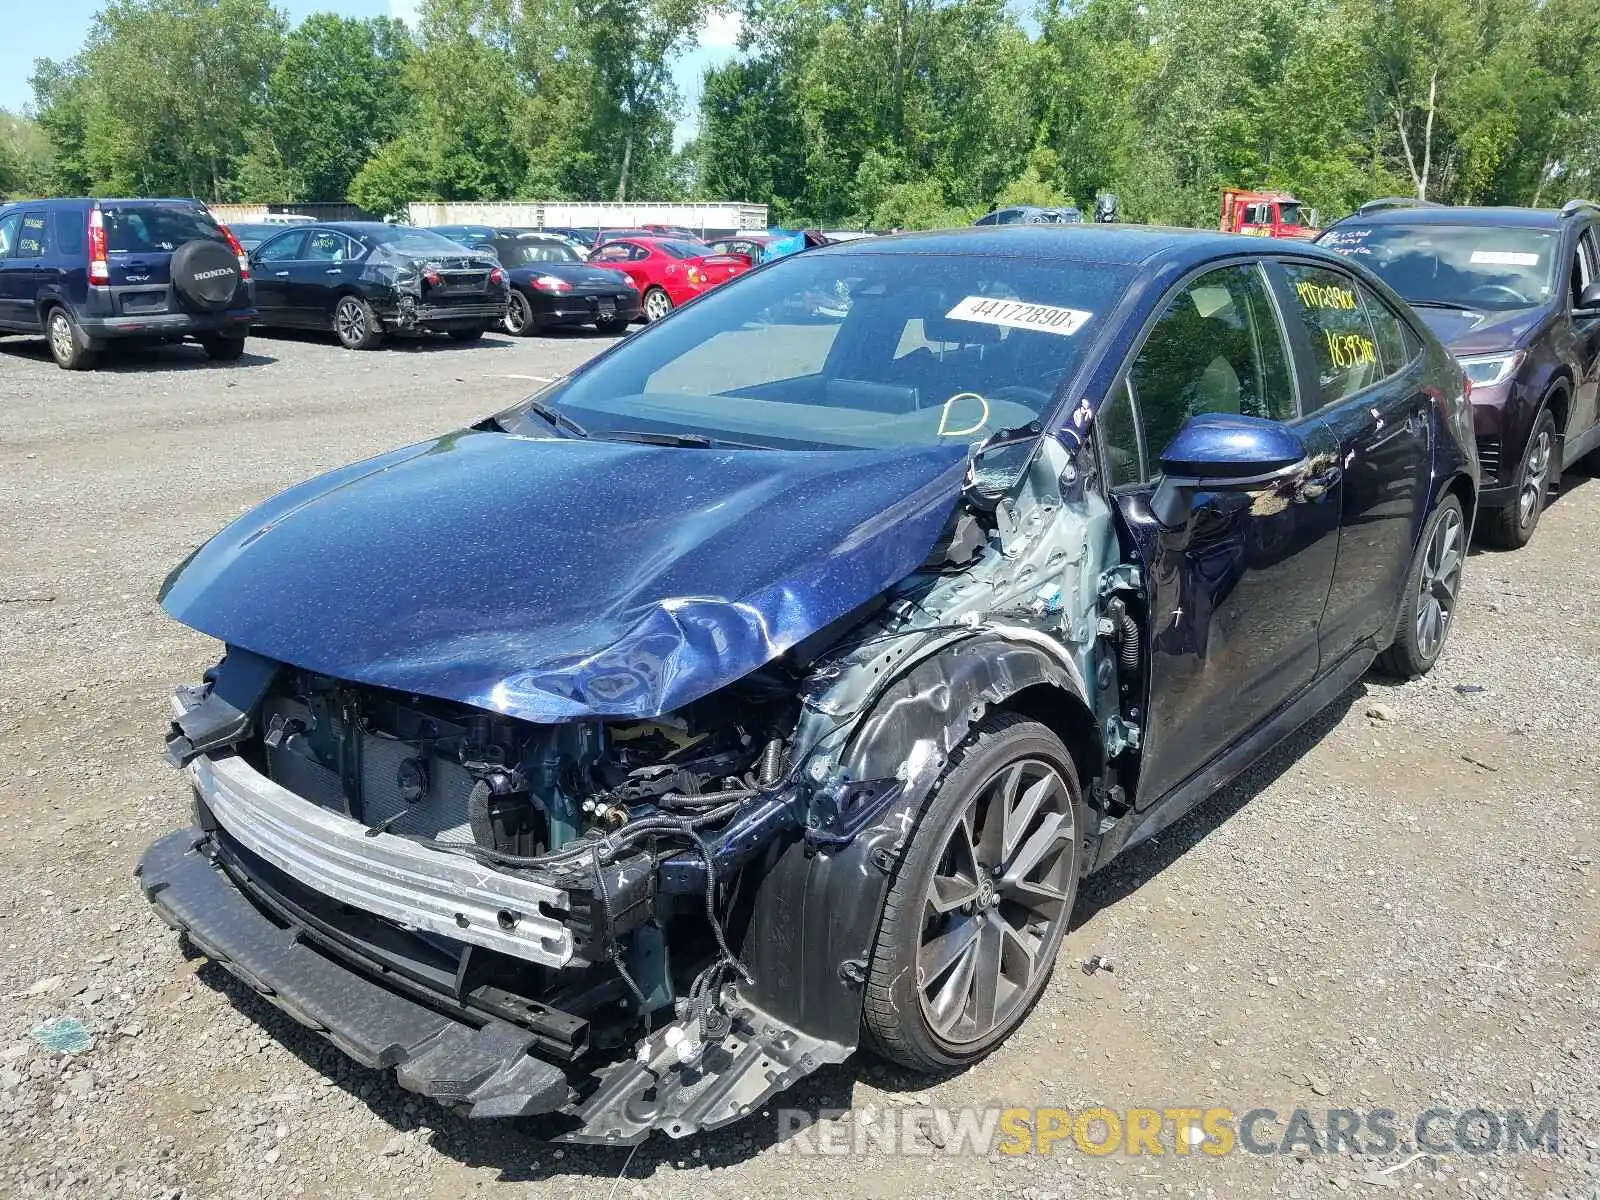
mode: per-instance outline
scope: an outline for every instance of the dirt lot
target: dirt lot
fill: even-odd
[[[515,1126],[467,1124],[347,1061],[203,961],[189,961],[137,893],[130,871],[145,843],[186,820],[186,788],[159,756],[169,685],[196,679],[218,648],[165,618],[153,600],[164,573],[224,522],[278,489],[332,466],[456,426],[515,399],[608,343],[589,336],[346,354],[324,339],[260,338],[240,365],[212,368],[193,347],[123,360],[89,376],[58,372],[38,341],[0,340],[0,995],[0,1194],[87,1196],[963,1197],[1438,1195],[1600,1198],[1600,482],[1573,477],[1528,552],[1473,557],[1454,641],[1430,679],[1400,688],[1364,684],[1245,779],[1087,886],[1053,986],[1017,1038],[971,1071],[939,1081],[910,1078],[864,1058],[815,1077],[782,1103],[893,1122],[928,1107],[1167,1107],[1305,1109],[1324,1130],[1328,1109],[1395,1109],[1403,1138],[1391,1152],[1097,1157],[1064,1139],[1051,1155],[963,1154],[930,1115],[910,1154],[852,1153],[848,1122],[825,1138],[779,1139],[775,1111],[718,1134],[624,1151],[554,1149]],[[1560,1153],[1411,1155],[1410,1122],[1425,1109],[1560,1112]],[[95,1040],[74,1057],[45,1052],[28,1031],[61,1014],[82,1018]],[[1078,965],[1098,953],[1113,967],[1087,976]],[[824,1143],[844,1156],[801,1154]]]

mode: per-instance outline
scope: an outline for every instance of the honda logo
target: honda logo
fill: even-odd
[[[218,268],[208,271],[195,273],[192,279],[199,281],[231,275],[235,272],[233,268]]]

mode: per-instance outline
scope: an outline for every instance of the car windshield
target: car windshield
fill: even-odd
[[[653,243],[671,257],[681,260],[700,256],[709,252],[708,246],[675,240],[658,239]]]
[[[1302,223],[1302,215],[1301,206],[1297,203],[1279,202],[1279,223],[1284,226],[1291,227],[1299,227]]]
[[[502,264],[508,267],[518,267],[542,263],[582,261],[578,255],[564,243],[545,241],[498,239],[491,244]]]
[[[515,433],[552,434],[540,407],[576,422],[592,436],[632,433],[697,436],[732,444],[801,449],[910,448],[945,443],[966,445],[1046,415],[1082,361],[1085,347],[1129,284],[1129,269],[1099,263],[1041,262],[1002,256],[887,254],[853,250],[790,257],[708,293],[661,324],[650,326],[583,371],[501,415],[499,424]]]
[[[373,242],[403,253],[436,255],[441,254],[459,254],[463,249],[462,244],[442,236],[434,231],[401,226],[396,226],[374,232],[367,232],[366,236]]]
[[[1490,310],[1505,310],[1535,306],[1546,301],[1551,293],[1556,240],[1554,232],[1503,226],[1444,226],[1418,223],[1414,225],[1389,224],[1367,227],[1356,225],[1329,230],[1318,242],[1369,267],[1410,303],[1461,305]]]
[[[172,252],[188,241],[203,240],[227,244],[225,236],[208,214],[187,205],[143,204],[124,206],[101,205],[108,253]]]

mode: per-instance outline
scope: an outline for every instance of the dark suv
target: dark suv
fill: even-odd
[[[17,202],[0,208],[0,333],[44,333],[57,365],[70,370],[92,367],[96,353],[111,339],[157,342],[196,338],[213,360],[236,360],[242,355],[248,329],[256,314],[247,258],[237,240],[196,200],[51,199]]]
[[[1319,243],[1369,267],[1411,304],[1458,359],[1469,378],[1482,481],[1480,528],[1489,543],[1511,550],[1527,544],[1566,467],[1600,446],[1596,399],[1600,375],[1600,204],[1574,200],[1560,210],[1448,207],[1387,198],[1370,203],[1322,233]]]

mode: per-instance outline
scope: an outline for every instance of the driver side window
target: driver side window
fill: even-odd
[[[1128,371],[1126,392],[1109,397],[1097,422],[1100,440],[1111,465],[1109,477],[1114,485],[1141,482],[1159,472],[1159,456],[1189,418],[1200,413],[1231,413],[1278,420],[1292,419],[1298,412],[1297,396],[1283,333],[1266,281],[1259,265],[1236,265],[1213,270],[1191,281],[1167,302]]]
[[[258,250],[255,256],[257,262],[290,262],[300,258],[302,248],[308,235],[303,231],[296,231],[273,240]]]

